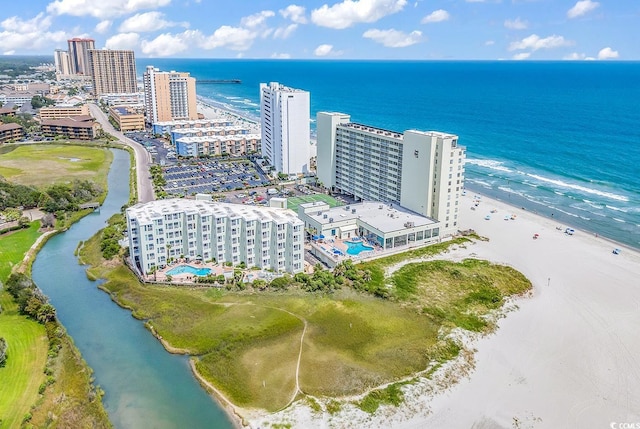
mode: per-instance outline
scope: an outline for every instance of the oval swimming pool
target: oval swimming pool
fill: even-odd
[[[211,273],[211,268],[196,268],[192,266],[188,265],[181,265],[176,267],[175,267],[166,272],[167,275],[172,275],[185,274],[190,274],[198,276],[205,276]]]
[[[348,248],[346,252],[350,255],[359,255],[361,252],[366,251],[370,251],[374,250],[374,248],[370,246],[368,246],[364,244],[360,241],[356,242],[352,242],[346,241],[348,242],[344,242],[347,244]]]

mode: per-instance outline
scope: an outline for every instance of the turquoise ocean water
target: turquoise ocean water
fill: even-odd
[[[312,119],[319,110],[338,111],[350,114],[354,121],[397,131],[411,129],[444,131],[459,135],[461,144],[467,146],[466,187],[472,192],[479,192],[554,218],[560,224],[595,233],[640,249],[640,62],[430,62],[400,61],[297,61],[182,59],[139,59],[139,70],[150,64],[165,70],[189,71],[197,79],[242,79],[242,84],[197,84],[197,94],[257,119],[259,115],[259,83],[273,81],[310,91]]]

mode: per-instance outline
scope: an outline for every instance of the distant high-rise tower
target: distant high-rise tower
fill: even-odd
[[[260,100],[262,135],[262,155],[268,159],[278,172],[287,174],[308,173],[309,169],[311,151],[310,140],[310,95],[308,91],[290,88],[275,82],[260,84]]]
[[[137,92],[136,71],[134,52],[129,50],[95,50],[93,49],[89,51],[90,74],[93,80],[94,90],[94,94],[98,95],[112,93],[133,93]]]
[[[148,66],[144,75],[144,85],[145,101],[147,113],[147,122],[150,124],[161,122],[176,120],[194,120],[198,118],[197,114],[196,93],[196,79],[190,76],[190,74],[185,72],[163,72],[152,66]]]
[[[95,41],[92,39],[73,38],[73,39],[68,40],[68,53],[70,61],[71,70],[71,74],[90,75],[89,64],[89,55],[88,51],[95,48]]]
[[[63,75],[68,75],[72,74],[71,71],[70,57],[68,52],[57,48],[54,52],[54,61],[56,69],[56,73]]]

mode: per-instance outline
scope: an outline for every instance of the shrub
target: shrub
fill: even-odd
[[[0,367],[4,367],[6,363],[7,357],[7,353],[8,345],[6,341],[3,337],[0,337]]]

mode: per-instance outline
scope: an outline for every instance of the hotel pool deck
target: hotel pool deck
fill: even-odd
[[[316,241],[312,242],[315,245],[328,255],[332,256],[334,260],[340,261],[346,258],[353,259],[353,260],[364,259],[382,254],[384,251],[379,245],[359,238],[353,238],[346,240],[336,238]]]

